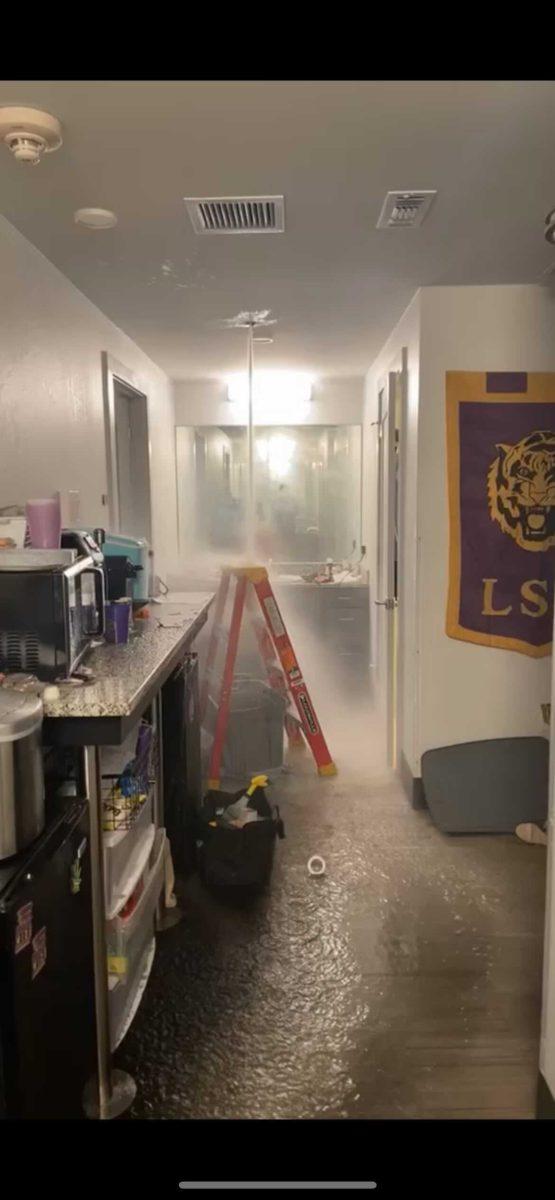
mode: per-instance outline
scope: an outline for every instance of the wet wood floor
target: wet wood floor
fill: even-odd
[[[287,839],[278,845],[270,892],[249,908],[232,909],[205,893],[195,879],[188,883],[184,899],[185,922],[160,937],[153,974],[140,1012],[117,1058],[136,1077],[140,1089],[132,1115],[144,1117],[362,1118],[533,1118],[538,1064],[545,867],[545,850],[508,836],[445,837],[435,829],[427,812],[412,811],[397,784],[385,778],[372,781],[343,772],[336,780],[317,780],[308,761],[273,788],[286,821]],[[315,852],[327,859],[324,878],[309,877],[306,863]]]

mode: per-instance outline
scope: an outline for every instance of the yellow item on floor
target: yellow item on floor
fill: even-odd
[[[268,777],[264,775],[258,775],[251,778],[251,782],[249,787],[246,791],[246,794],[249,796],[253,795],[254,791],[259,787],[263,788],[268,786]]]

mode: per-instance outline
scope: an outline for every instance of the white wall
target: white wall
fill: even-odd
[[[473,740],[545,733],[539,704],[549,699],[551,659],[533,659],[521,654],[450,639],[444,631],[448,580],[448,522],[445,413],[445,371],[555,371],[555,299],[545,287],[514,286],[426,288],[421,291],[421,337],[418,504],[419,544],[419,754],[430,748]]]
[[[177,550],[173,393],[171,382],[154,363],[71,284],[52,264],[0,216],[0,506],[24,502],[27,498],[50,494],[53,490],[76,489],[81,495],[81,522],[96,527],[107,523],[107,510],[101,503],[107,488],[101,365],[101,352],[105,350],[134,373],[137,387],[148,396],[151,455],[152,520],[156,570],[163,575],[173,563]]]
[[[235,415],[232,405],[228,402],[225,381],[176,381],[175,386],[175,425],[231,425],[244,423]],[[322,380],[314,384],[309,416],[303,419],[302,424],[356,424],[362,422],[363,404],[363,378],[354,377]],[[264,421],[264,424],[279,424],[284,422],[277,421]]]
[[[368,373],[366,383],[364,430],[365,529],[363,539],[368,546],[371,590],[372,658],[379,693],[385,652],[383,632],[387,618],[373,610],[372,598],[377,576],[377,454],[376,427],[378,390],[390,370],[398,368],[403,347],[408,350],[408,390],[403,459],[403,527],[401,570],[401,639],[402,659],[401,750],[414,777],[420,775],[420,759],[425,750],[471,740],[545,733],[539,705],[549,697],[550,659],[534,659],[509,651],[449,639],[444,631],[448,582],[448,525],[445,404],[445,375],[447,371],[555,371],[555,299],[549,290],[536,285],[424,288],[417,294]]]
[[[401,471],[402,489],[400,596],[400,668],[399,747],[413,775],[418,775],[417,707],[418,665],[416,586],[417,558],[417,465],[420,345],[420,293],[416,294],[366,377],[363,437],[364,457],[363,506],[363,542],[367,545],[370,586],[371,674],[376,704],[381,716],[385,721],[385,679],[388,623],[391,619],[383,607],[375,607],[374,600],[384,598],[377,595],[378,564],[378,442],[377,427],[379,390],[387,384],[388,372],[400,370],[403,350],[407,351],[408,386],[403,422]]]

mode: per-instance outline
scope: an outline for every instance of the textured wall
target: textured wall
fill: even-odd
[[[59,489],[78,489],[81,495],[81,520],[89,525],[105,525],[108,513],[101,500],[107,489],[101,367],[101,353],[104,349],[134,373],[138,388],[147,394],[149,403],[153,537],[156,569],[162,574],[173,564],[177,548],[173,396],[172,385],[163,372],[67,280],[43,255],[0,216],[0,507]]]

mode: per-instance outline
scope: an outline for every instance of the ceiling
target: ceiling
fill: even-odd
[[[64,146],[34,168],[17,162],[0,146],[0,211],[173,378],[218,377],[243,366],[244,341],[240,333],[219,328],[218,322],[243,310],[269,308],[277,319],[273,344],[259,350],[259,365],[310,370],[320,376],[360,375],[366,370],[420,285],[542,282],[555,254],[543,238],[544,217],[555,205],[555,82],[296,82],[2,81],[0,103],[36,105],[58,116],[64,128]],[[191,228],[183,196],[285,194],[285,234],[198,237]],[[397,231],[375,229],[386,191],[394,189],[438,189],[438,196],[423,227]],[[73,211],[86,205],[116,210],[120,221],[114,229],[96,233],[73,224]]]

